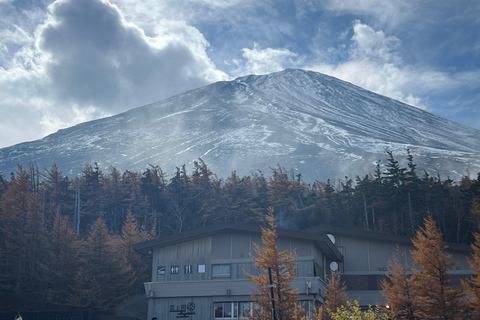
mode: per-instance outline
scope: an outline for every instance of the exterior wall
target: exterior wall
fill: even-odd
[[[250,231],[229,229],[225,232],[213,233],[189,241],[179,236],[168,245],[164,244],[169,242],[161,242],[159,247],[152,246],[153,250],[152,259],[152,281],[144,284],[148,300],[148,320],[156,316],[158,320],[177,318],[178,313],[170,311],[171,306],[175,309],[193,302],[196,307],[192,319],[215,319],[214,309],[219,305],[243,307],[245,302],[251,301],[250,295],[256,288],[245,273],[258,275],[259,271],[255,266],[251,256],[256,254],[254,249],[256,244],[262,245],[260,234]],[[348,234],[339,231],[338,235],[332,232],[335,240],[335,245],[343,256],[343,261],[338,261],[343,280],[346,282],[349,298],[358,300],[361,305],[383,305],[385,301],[381,294],[381,282],[385,276],[389,260],[397,249],[396,238],[382,236],[367,232]],[[300,301],[307,301],[313,306],[315,301],[323,302],[323,295],[326,285],[324,281],[332,259],[323,254],[321,248],[325,248],[325,243],[306,240],[298,235],[290,238],[286,236],[277,238],[277,250],[295,251],[297,255],[296,277],[291,285],[298,289]],[[468,251],[461,246],[453,245],[449,252],[457,265],[451,271],[453,284],[460,284],[460,279],[472,274],[467,261]],[[401,237],[399,248],[404,255],[408,264],[412,265],[413,261],[410,251],[414,247]],[[213,274],[213,270],[217,270],[219,274]]]
[[[387,270],[388,262],[392,257],[397,248],[403,253],[409,266],[413,266],[413,259],[410,251],[414,249],[413,245],[406,245],[402,244],[398,245],[393,242],[389,242],[378,240],[372,240],[345,236],[336,236],[336,245],[343,254],[344,258],[343,270],[341,271],[345,274],[383,274]],[[447,249],[452,256],[452,260],[456,262],[457,266],[452,269],[452,274],[472,273],[467,261],[468,256],[463,252],[457,252]]]
[[[381,283],[385,276],[387,270],[388,262],[397,249],[397,243],[389,241],[376,240],[350,236],[334,234],[336,241],[336,245],[344,257],[344,262],[341,266],[340,270],[347,287],[347,291],[350,298],[359,300],[361,305],[368,305],[383,304],[387,301],[381,294]],[[456,285],[460,284],[461,279],[471,274],[472,272],[468,265],[467,258],[464,252],[459,252],[451,251],[452,259],[458,265],[451,269],[452,284]],[[409,267],[413,265],[413,259],[410,252],[414,247],[411,245],[400,244],[398,247],[403,254]]]
[[[210,319],[214,319],[213,310],[213,303],[211,297],[194,297],[190,298],[176,298],[154,299],[148,299],[148,320],[150,320],[154,317],[157,317],[158,320],[172,320],[177,319],[178,312],[170,312],[171,306],[180,307],[180,309],[183,304],[185,306],[192,302],[195,304],[195,309],[191,319],[205,320]]]
[[[144,284],[148,300],[148,320],[156,316],[158,320],[167,319],[176,319],[177,313],[169,311],[172,306],[179,306],[194,302],[196,306],[194,319],[214,319],[214,306],[215,302],[242,301],[251,301],[250,295],[256,288],[253,282],[247,277],[245,273],[257,275],[259,271],[254,265],[251,255],[255,254],[254,243],[261,245],[260,235],[240,232],[227,232],[154,249],[152,257],[152,282]],[[292,239],[278,239],[277,244],[278,250],[295,250],[297,255],[296,279],[291,284],[297,288],[302,300],[312,302],[320,297],[325,288],[322,253],[312,242]],[[212,269],[213,265],[230,265],[230,275],[212,275]],[[198,265],[205,266],[205,273],[199,273]],[[191,273],[185,273],[185,266],[191,266]]]
[[[212,271],[211,266],[215,264],[227,264],[231,265],[230,279],[247,279],[243,271],[252,274],[258,274],[250,255],[255,255],[254,244],[258,240],[262,241],[259,236],[245,233],[225,233],[159,248],[154,250],[152,258],[152,282],[212,280]],[[319,266],[323,268],[321,253],[311,242],[286,239],[279,239],[278,251],[288,250],[297,252],[297,276],[314,276],[314,259],[316,259]],[[205,273],[198,273],[198,265],[205,265]],[[191,273],[185,273],[185,266],[191,266]],[[171,273],[171,267],[178,267],[178,273]],[[164,272],[159,272],[161,267],[164,267]],[[319,276],[323,278],[322,274],[316,274]]]

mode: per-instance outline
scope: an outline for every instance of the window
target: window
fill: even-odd
[[[192,265],[185,265],[184,268],[184,273],[187,274],[191,274],[192,272]]]
[[[218,302],[214,304],[214,309],[215,319],[237,319],[238,315],[238,303],[236,302]]]
[[[212,265],[212,276],[215,277],[230,277],[230,265],[228,264],[220,264],[218,265]]]
[[[303,313],[307,318],[308,319],[314,318],[314,315],[311,308],[311,301],[299,301],[300,308],[303,308],[304,312]]]
[[[240,319],[247,318],[247,316],[253,315],[252,314],[251,307],[251,303],[249,302],[239,302],[238,305],[239,315],[238,315]]]
[[[157,275],[164,275],[165,273],[165,266],[158,266],[157,269]]]
[[[205,273],[205,265],[198,265],[198,273]]]
[[[171,266],[171,274],[178,274],[179,272],[179,266]]]
[[[252,308],[256,308],[254,307],[252,302],[216,302],[214,305],[214,311],[215,319],[247,319],[247,316],[252,316]]]

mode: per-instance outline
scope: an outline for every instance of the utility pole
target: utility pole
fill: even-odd
[[[77,235],[79,235],[80,223],[80,207],[81,209],[80,200],[80,188],[79,183],[77,183],[76,190],[75,206],[76,218],[77,218],[76,225],[76,229]]]
[[[274,292],[273,288],[275,287],[272,280],[272,274],[270,266],[268,269],[269,278],[270,286],[269,284],[271,294],[272,308],[272,318],[273,320],[277,320],[275,305]]]

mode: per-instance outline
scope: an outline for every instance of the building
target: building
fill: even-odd
[[[358,300],[362,306],[375,305],[385,305],[386,300],[381,293],[381,283],[385,276],[389,260],[398,248],[404,257],[407,264],[412,267],[413,259],[410,252],[414,247],[409,237],[336,227],[326,226],[314,226],[303,231],[318,234],[328,234],[343,257],[343,263],[338,267],[346,284],[349,298]],[[453,285],[461,285],[461,279],[469,277],[473,272],[469,266],[467,259],[471,257],[472,251],[470,245],[449,243],[447,252],[452,255],[452,260],[458,263],[450,272]]]
[[[183,318],[200,319],[239,319],[243,314],[251,312],[250,295],[256,288],[251,280],[244,274],[259,274],[250,255],[255,255],[254,243],[261,244],[261,228],[257,225],[229,224],[221,224],[161,237],[135,245],[135,249],[140,253],[152,256],[152,281],[144,284],[148,300],[148,319],[156,318],[160,320]],[[295,250],[297,257],[296,279],[292,282],[292,286],[298,289],[299,299],[307,309],[313,310],[313,306],[324,303],[323,293],[326,288],[327,277],[330,269],[339,269],[346,283],[349,297],[358,300],[361,305],[373,305],[386,303],[380,292],[380,283],[384,277],[388,261],[398,246],[405,254],[407,261],[412,262],[409,250],[413,248],[409,238],[356,230],[347,230],[340,228],[318,226],[303,230],[293,230],[277,229],[278,236],[277,245],[279,251]],[[470,246],[450,245],[449,250],[458,265],[451,271],[454,281],[471,274],[466,258],[470,252]]]

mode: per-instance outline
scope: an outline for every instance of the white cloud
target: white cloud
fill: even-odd
[[[310,69],[334,76],[372,91],[401,101],[422,108],[426,108],[422,101],[417,95],[420,92],[414,90],[416,84],[418,84],[418,79],[423,79],[427,76],[433,76],[426,73],[421,75],[417,72],[413,72],[409,68],[402,66],[402,62],[396,55],[396,50],[400,45],[400,40],[392,36],[387,36],[382,30],[376,31],[371,27],[356,20],[353,26],[353,35],[351,39],[352,42],[349,48],[349,57],[347,61],[334,65],[324,64],[320,63],[311,67]]]
[[[331,13],[339,15],[350,14],[357,16],[364,16],[373,17],[376,23],[387,28],[393,27],[391,28],[397,27],[407,22],[411,22],[418,13],[419,8],[424,1],[420,0],[387,1],[381,0],[326,0],[324,5]]]
[[[392,62],[395,58],[398,60],[395,56],[395,50],[400,46],[400,41],[398,38],[391,36],[386,36],[382,30],[376,31],[366,24],[362,24],[359,20],[356,20],[353,27],[354,33],[352,39],[354,43],[351,47],[351,58],[356,59],[379,59],[384,62]]]
[[[480,72],[470,72],[448,73],[437,71],[427,67],[413,67],[405,64],[397,53],[397,49],[401,46],[401,42],[398,38],[386,35],[382,30],[376,31],[371,27],[356,20],[353,25],[353,35],[348,49],[349,55],[347,60],[337,64],[318,63],[307,68],[327,74],[352,83],[366,89],[392,98],[423,109],[428,109],[424,98],[438,93],[467,87],[471,89],[480,87]],[[435,105],[429,108],[434,109]]]
[[[0,66],[5,64],[8,68],[8,64],[17,50],[22,46],[33,41],[30,35],[22,29],[16,25],[13,25],[11,28],[7,29],[0,30]]]
[[[110,111],[123,111],[133,107],[156,101],[192,88],[204,85],[213,80],[219,80],[225,77],[213,64],[205,53],[208,44],[201,34],[194,28],[181,23],[164,23],[157,26],[157,36],[147,37],[141,29],[123,19],[117,8],[102,1],[94,0],[84,0],[76,2],[58,1],[51,6],[51,20],[40,29],[40,48],[52,57],[47,67],[47,74],[53,82],[53,95],[55,99],[79,105],[91,105]]]
[[[182,20],[191,25],[195,21],[217,21],[236,18],[225,14],[228,10],[235,7],[235,11],[241,8],[249,7],[251,3],[255,3],[255,0],[145,0],[141,1],[135,0],[111,0],[109,1],[119,7],[128,21],[133,22],[140,27],[145,30],[146,34],[150,36],[153,32],[156,24],[159,20]]]
[[[56,132],[60,128],[65,128],[73,126],[80,123],[99,118],[109,116],[109,114],[103,113],[93,106],[89,106],[80,108],[74,104],[68,111],[70,113],[70,117],[66,117],[65,114],[52,113],[47,110],[41,117],[40,122],[42,129],[43,134],[46,135]]]
[[[378,64],[368,61],[351,61],[335,65],[330,65],[320,64],[310,67],[309,69],[327,74],[354,84],[366,89],[389,97],[420,108],[425,109],[425,105],[420,97],[415,95],[412,90],[412,81],[416,75],[407,70],[403,70],[391,64]]]
[[[286,64],[290,65],[294,64],[294,60],[299,55],[284,48],[276,49],[272,48],[260,49],[259,45],[255,43],[252,49],[246,48],[242,48],[244,61],[242,60],[236,60],[234,61],[239,68],[235,73],[238,75],[253,74],[265,74],[283,70]]]
[[[75,1],[59,0],[50,4],[48,18],[31,34],[19,27],[0,30],[0,67],[0,108],[13,111],[1,114],[6,122],[21,126],[25,132],[7,137],[0,137],[1,147],[25,140],[30,140],[68,126],[102,116],[116,113],[159,100],[196,87],[227,78],[225,73],[217,69],[207,55],[209,44],[198,30],[182,21],[158,20],[150,37],[140,27],[125,20],[118,8],[103,0],[89,0]],[[12,110],[22,109],[22,120],[12,119],[19,115]],[[14,53],[9,49],[12,45],[19,46]],[[36,124],[31,126],[19,124],[30,121]],[[12,127],[7,129],[16,132]]]

